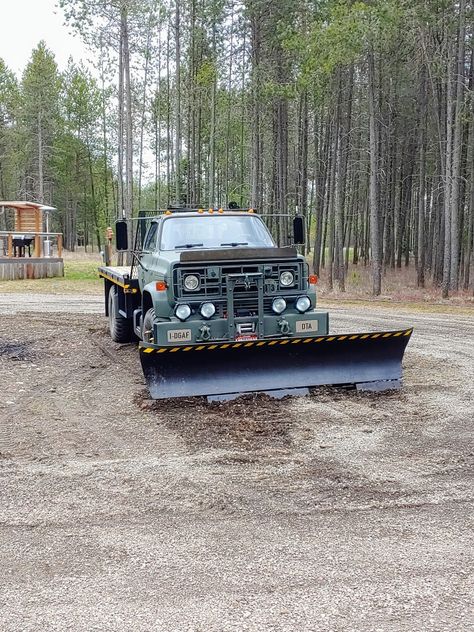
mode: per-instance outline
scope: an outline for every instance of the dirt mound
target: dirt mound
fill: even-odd
[[[157,421],[166,423],[167,427],[179,433],[191,448],[196,450],[201,447],[240,446],[246,449],[254,449],[267,442],[289,445],[292,441],[289,435],[292,419],[283,400],[276,400],[264,394],[258,394],[243,396],[228,402],[207,402],[206,398],[173,399],[167,400],[150,400],[146,391],[136,396],[135,401],[141,410],[154,411]]]

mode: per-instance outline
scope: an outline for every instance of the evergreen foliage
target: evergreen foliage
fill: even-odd
[[[72,59],[65,73],[58,73],[54,58],[43,41],[35,49],[20,83],[0,59],[0,197],[35,198],[59,207],[67,248],[101,242],[104,228],[120,215],[130,216],[140,208],[157,209],[175,201],[224,206],[229,200],[256,207],[265,214],[304,214],[310,234],[306,248],[317,272],[326,267],[330,281],[343,289],[348,262],[372,266],[373,294],[381,293],[384,269],[415,264],[420,287],[429,282],[441,286],[444,294],[470,284],[474,229],[473,0],[271,0],[188,0],[60,0],[67,21],[86,41],[96,62],[93,73]],[[271,228],[282,244],[290,243],[288,218],[280,215],[270,219]]]

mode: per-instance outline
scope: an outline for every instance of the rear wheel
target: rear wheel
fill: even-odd
[[[133,337],[132,325],[131,320],[124,317],[119,313],[118,302],[117,286],[111,285],[109,292],[108,301],[109,323],[109,328],[111,337],[115,342],[124,343],[130,342]]]

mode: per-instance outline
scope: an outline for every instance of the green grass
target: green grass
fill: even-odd
[[[98,255],[95,259],[66,259],[64,262],[64,277],[58,277],[34,280],[30,279],[0,282],[0,292],[13,293],[21,292],[40,293],[51,293],[55,294],[68,293],[75,293],[88,295],[101,294],[103,281],[99,278],[97,269],[102,263]]]
[[[80,281],[97,280],[97,268],[101,265],[101,261],[77,260],[66,260],[64,263],[64,267],[65,279],[69,281]]]

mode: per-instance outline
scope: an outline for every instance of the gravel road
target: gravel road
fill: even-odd
[[[11,315],[28,312],[55,313],[94,314],[103,313],[104,303],[103,296],[97,295],[87,295],[79,296],[75,294],[51,294],[13,293],[0,293],[0,315]]]
[[[0,630],[10,632],[45,631],[262,632],[381,632],[470,631],[474,629],[473,431],[474,319],[468,316],[418,313],[398,315],[378,309],[332,309],[332,331],[364,330],[414,325],[415,331],[406,353],[404,389],[398,393],[376,395],[320,389],[308,397],[273,401],[264,396],[210,405],[200,399],[157,403],[147,399],[135,347],[111,343],[107,336],[100,297],[70,297],[0,294]]]

